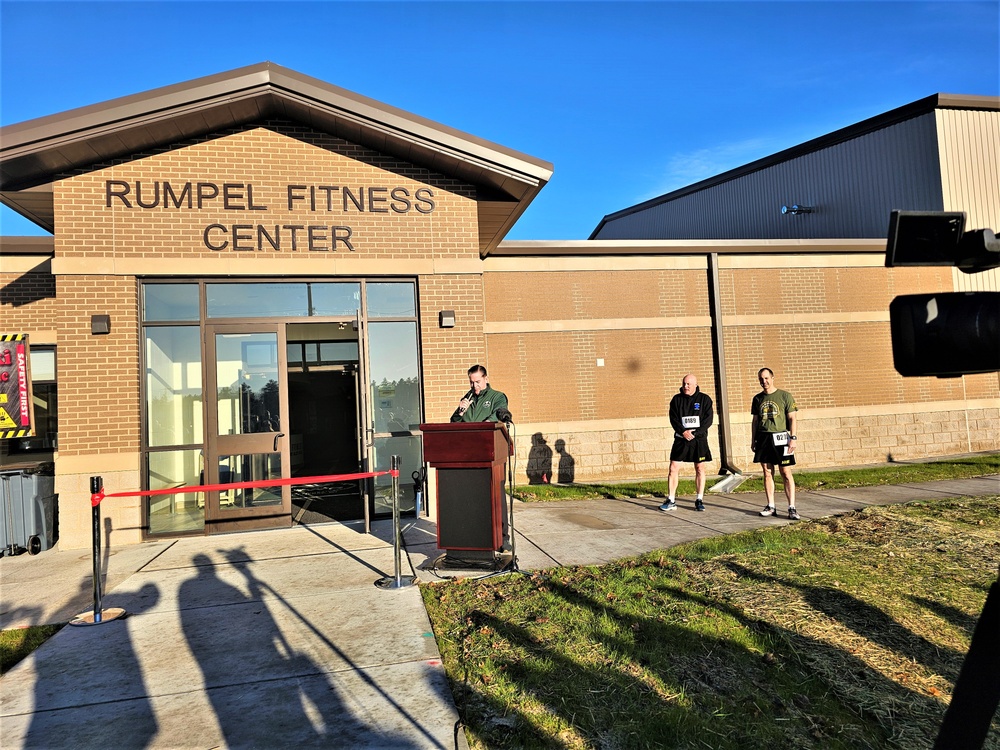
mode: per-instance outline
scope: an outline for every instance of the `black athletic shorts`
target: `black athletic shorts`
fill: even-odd
[[[794,454],[788,455],[784,455],[784,450],[785,446],[775,446],[773,440],[771,433],[759,433],[756,440],[756,448],[754,456],[754,463],[770,464],[776,466],[792,466],[796,463]]]
[[[707,438],[695,438],[694,440],[688,441],[683,438],[675,438],[671,451],[670,460],[674,461],[694,463],[699,463],[711,461],[712,457]]]

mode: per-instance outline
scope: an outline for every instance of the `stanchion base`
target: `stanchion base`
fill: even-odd
[[[415,584],[417,580],[415,576],[406,575],[408,576],[400,576],[398,581],[396,577],[385,577],[380,579],[375,582],[375,586],[382,589],[395,589],[404,588]]]
[[[69,625],[76,626],[85,626],[98,625],[124,617],[127,612],[121,608],[108,608],[100,610],[100,619],[95,619],[95,614],[93,610],[82,613],[69,622]]]

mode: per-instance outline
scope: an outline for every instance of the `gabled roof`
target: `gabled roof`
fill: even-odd
[[[553,165],[543,161],[434,122],[268,62],[0,128],[0,201],[50,232],[55,230],[51,183],[70,172],[160,148],[197,137],[274,118],[291,120],[476,186],[480,191],[479,214],[481,252],[496,246],[550,178]]]
[[[1000,97],[944,94],[938,93],[808,141],[763,158],[687,186],[606,215],[590,235],[589,239],[601,239],[601,233],[606,225],[624,217],[644,211],[699,192],[706,191],[745,176],[864,135],[940,109],[989,110],[1000,110]]]

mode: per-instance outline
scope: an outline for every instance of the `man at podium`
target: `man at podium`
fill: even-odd
[[[507,394],[490,387],[490,380],[486,373],[486,368],[481,365],[473,365],[468,371],[470,388],[458,405],[451,417],[451,422],[505,422],[510,420],[510,412],[507,408]],[[500,494],[503,522],[503,543],[502,550],[510,550],[510,524],[507,518],[509,511],[507,504],[507,495],[501,481]]]
[[[486,370],[482,365],[476,364],[467,371],[470,384],[470,390],[462,399],[450,419],[451,422],[495,422],[502,421],[497,412],[508,411],[508,400],[504,393],[494,389],[490,386]]]

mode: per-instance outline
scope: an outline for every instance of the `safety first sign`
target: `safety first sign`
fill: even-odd
[[[34,435],[33,406],[29,368],[29,346],[27,334],[0,334],[0,439],[27,437]]]

